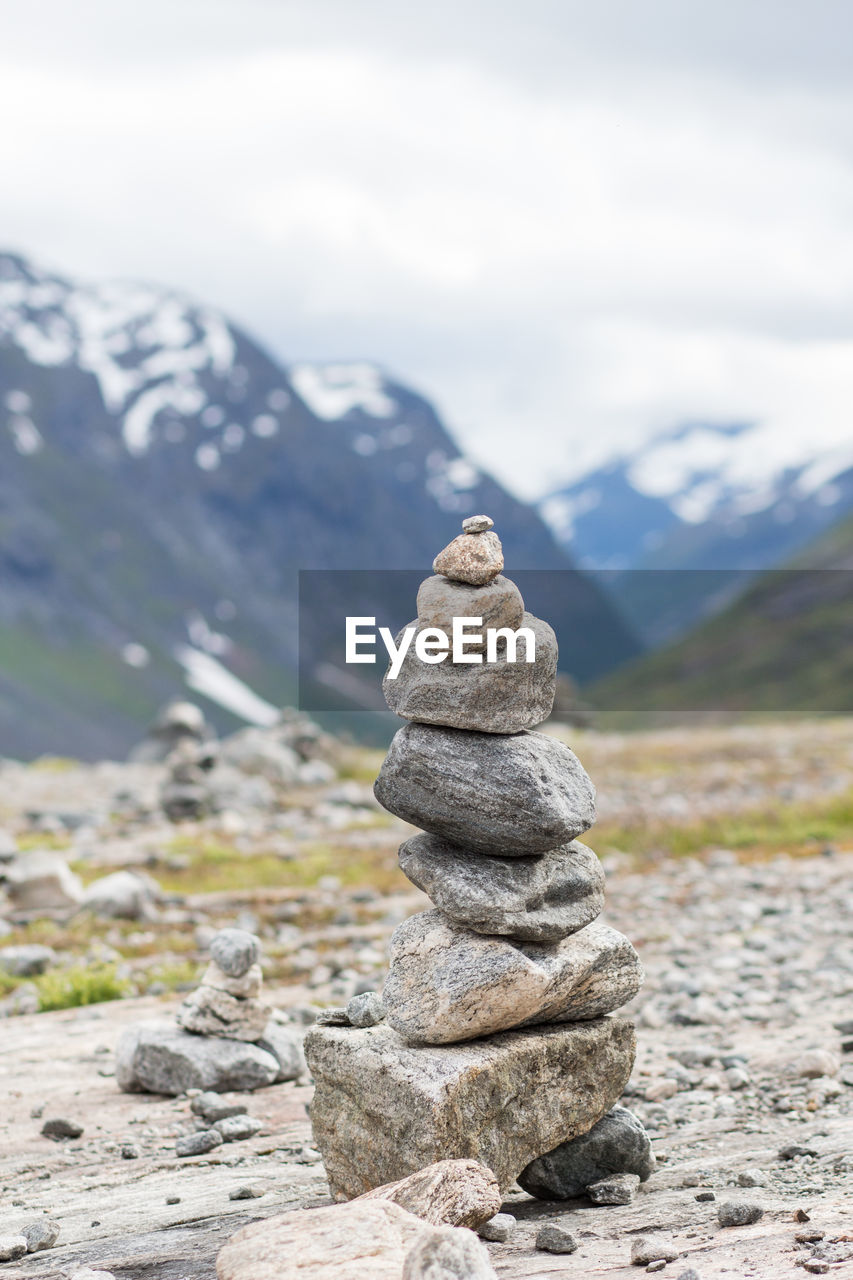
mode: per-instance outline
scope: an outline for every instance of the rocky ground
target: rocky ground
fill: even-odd
[[[239,1225],[284,1209],[328,1203],[328,1192],[305,1110],[312,1088],[306,1078],[243,1096],[261,1131],[197,1157],[177,1158],[174,1141],[195,1126],[188,1099],[121,1094],[114,1080],[114,1051],[121,1029],[143,1018],[169,1016],[199,976],[214,929],[234,923],[258,932],[264,943],[265,994],[299,1028],[319,1009],[381,983],[386,942],[396,923],[428,903],[396,870],[395,847],[410,829],[376,810],[369,789],[381,755],[357,750],[318,750],[297,762],[256,744],[209,772],[212,804],[188,821],[170,822],[161,809],[166,768],[159,762],[83,767],[62,760],[0,766],[0,821],[9,894],[0,904],[3,1011],[0,1132],[1,1237],[48,1218],[60,1224],[53,1247],[0,1265],[0,1277],[69,1277],[85,1266],[130,1279],[212,1278],[217,1249]],[[501,1278],[632,1272],[631,1243],[650,1234],[664,1238],[672,1277],[691,1267],[701,1278],[853,1271],[853,721],[628,735],[567,734],[599,788],[600,823],[587,838],[608,868],[607,921],[633,939],[647,968],[647,983],[628,1011],[637,1019],[640,1050],[625,1101],[652,1133],[659,1168],[628,1206],[594,1207],[585,1201],[547,1205],[513,1192],[506,1207],[519,1221],[508,1241],[488,1245]],[[22,852],[46,849],[71,871],[63,907],[34,907],[14,877]],[[580,1247],[565,1257],[536,1250],[535,1235],[545,1221],[568,1226]],[[763,1216],[745,1226],[721,1226],[730,1200],[759,1207]],[[119,869],[141,875],[134,893],[116,890],[92,888]],[[51,1118],[81,1126],[80,1136],[52,1139],[40,1131]]]

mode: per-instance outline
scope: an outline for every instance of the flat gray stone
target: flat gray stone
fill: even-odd
[[[202,984],[186,996],[176,1015],[178,1024],[186,1030],[196,1034],[251,1042],[259,1040],[263,1035],[270,1018],[271,1008],[257,999],[234,996],[225,991]]]
[[[17,1260],[27,1254],[27,1241],[24,1235],[20,1233],[5,1233],[0,1235],[0,1263]]]
[[[538,1231],[535,1240],[535,1246],[537,1250],[555,1254],[570,1254],[576,1252],[578,1245],[576,1239],[567,1229],[555,1224],[545,1224]]]
[[[219,1120],[238,1115],[244,1115],[247,1111],[247,1104],[243,1102],[235,1103],[228,1103],[223,1100],[218,1093],[208,1091],[197,1095],[191,1099],[190,1108],[192,1113],[201,1117],[212,1125]]]
[[[560,741],[544,734],[526,731],[513,735],[486,734],[411,722],[394,736],[373,790],[382,807],[412,824],[480,853],[518,857],[552,850],[580,836],[595,820],[595,793],[592,783],[574,753]]]
[[[630,1076],[635,1052],[633,1025],[623,1018],[603,1018],[594,1021],[509,1032],[467,1044],[433,1047],[408,1046],[387,1024],[365,1029],[313,1026],[306,1035],[306,1057],[316,1084],[310,1112],[315,1143],[321,1152],[333,1196],[351,1198],[446,1159],[475,1159],[490,1168],[504,1190],[537,1155],[552,1149],[558,1141],[587,1131],[619,1098]]]
[[[29,977],[44,973],[47,968],[56,962],[56,953],[51,947],[33,942],[32,944],[11,945],[0,949],[0,970],[14,977]]]
[[[509,627],[514,630],[520,626],[525,612],[523,598],[516,584],[501,574],[482,587],[452,581],[439,574],[423,580],[417,595],[417,624],[419,628],[439,628],[451,638],[454,617],[481,617],[483,629]],[[467,652],[479,652],[479,646],[469,643]]]
[[[275,1083],[281,1067],[275,1057],[255,1044],[242,1041],[199,1036],[182,1030],[171,1023],[149,1022],[127,1029],[119,1039],[116,1051],[116,1081],[123,1092],[148,1092],[175,1096],[191,1088],[219,1092],[252,1090]]]
[[[26,1238],[28,1254],[40,1251],[53,1247],[59,1238],[61,1228],[59,1222],[48,1218],[42,1218],[28,1224],[23,1228],[21,1234]]]
[[[263,1128],[263,1122],[258,1118],[243,1114],[225,1117],[214,1122],[212,1126],[222,1137],[223,1142],[231,1142],[248,1140],[256,1135]]]
[[[456,537],[438,554],[433,563],[433,571],[452,580],[480,586],[492,581],[505,566],[500,540],[492,529],[481,532],[464,533]]]
[[[425,663],[418,657],[413,638],[396,679],[386,675],[383,681],[383,691],[388,707],[403,719],[493,734],[513,734],[543,723],[550,715],[554,701],[558,651],[555,633],[549,624],[525,612],[520,625],[534,633],[535,661],[526,662],[526,638],[519,638],[514,661],[508,661],[506,642],[502,640],[497,647],[497,661],[491,662],[473,649],[468,652],[482,659],[476,663],[453,663],[451,653],[440,663]]]
[[[463,532],[472,534],[486,531],[494,527],[494,521],[488,516],[484,514],[480,514],[465,518],[462,522],[462,526]]]
[[[645,1182],[655,1170],[656,1164],[650,1141],[640,1120],[628,1109],[617,1105],[586,1133],[562,1143],[558,1147],[535,1160],[519,1176],[519,1183],[528,1193],[541,1200],[564,1200],[582,1196],[590,1185],[615,1174],[628,1173],[636,1175]]]
[[[644,976],[636,952],[627,938],[608,926],[596,922],[556,944],[514,943],[501,937],[476,934],[456,924],[438,910],[414,914],[396,929],[390,942],[390,969],[382,992],[388,1023],[410,1043],[431,1045],[456,1043],[519,1027],[555,1022],[576,1022],[600,1017],[627,1003],[639,989]]]
[[[477,1229],[478,1233],[482,1239],[492,1242],[505,1243],[512,1236],[517,1224],[517,1220],[512,1214],[499,1212]]]
[[[367,991],[352,997],[346,1007],[346,1012],[349,1023],[355,1027],[365,1027],[375,1025],[382,1021],[385,1016],[385,1011],[380,994],[376,991]]]
[[[404,874],[430,897],[434,904],[455,922],[479,933],[506,935],[522,941],[556,942],[584,928],[599,916],[604,907],[604,871],[595,853],[577,840],[540,855],[511,858],[487,855],[467,850],[434,835],[422,834],[410,838],[399,849],[399,862]]]
[[[213,1128],[206,1130],[200,1130],[179,1138],[175,1146],[177,1157],[184,1158],[206,1154],[224,1142],[223,1135],[217,1130]]]
[[[621,1173],[608,1176],[590,1185],[585,1191],[592,1203],[599,1205],[625,1205],[632,1202],[640,1184],[640,1179],[637,1174],[629,1173]]]

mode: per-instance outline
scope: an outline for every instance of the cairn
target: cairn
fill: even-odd
[[[517,586],[502,575],[503,550],[488,516],[464,520],[462,533],[440,553],[418,594],[417,632],[438,627],[450,636],[454,618],[482,618],[484,628],[526,629],[535,639],[535,661],[527,663],[522,631],[513,662],[509,635],[500,636],[491,662],[423,662],[411,644],[395,681],[387,675],[383,686],[388,706],[409,723],[396,733],[374,788],[383,807],[423,830],[400,846],[400,867],[431,899],[435,908],[412,916],[395,931],[390,944],[390,968],[382,994],[386,1021],[375,1027],[317,1025],[306,1038],[306,1056],[316,1083],[311,1122],[333,1194],[347,1199],[445,1158],[474,1158],[489,1166],[505,1189],[536,1159],[589,1132],[621,1096],[630,1075],[635,1051],[632,1023],[608,1015],[631,999],[643,982],[639,959],[627,938],[598,920],[604,904],[604,875],[596,855],[577,839],[594,823],[594,787],[575,754],[558,739],[531,731],[549,716],[555,693],[557,642],[551,626],[527,612]]]
[[[178,1025],[187,1031],[197,1034],[254,1042],[262,1039],[271,1015],[271,1009],[261,1001],[262,974],[258,939],[253,935],[239,928],[222,929],[214,936],[210,949],[211,959],[198,987],[187,996],[177,1013]]]

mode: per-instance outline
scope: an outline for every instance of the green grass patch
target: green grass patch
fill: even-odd
[[[379,891],[399,889],[406,883],[397,867],[395,849],[381,844],[365,848],[325,841],[306,844],[295,859],[286,859],[266,852],[246,853],[223,841],[206,841],[200,845],[189,839],[177,838],[170,849],[187,859],[187,866],[176,869],[164,868],[155,872],[163,890],[187,894],[273,888],[307,889],[314,887],[321,877],[334,874],[345,887],[369,886]]]
[[[116,965],[104,965],[96,966],[76,965],[66,969],[52,970],[34,979],[39,998],[39,1007],[42,1012],[78,1007],[122,998],[130,992],[130,984],[118,975]]]

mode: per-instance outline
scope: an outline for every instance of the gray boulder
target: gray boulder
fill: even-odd
[[[596,855],[578,840],[540,855],[512,858],[485,855],[461,848],[435,835],[420,834],[406,841],[399,849],[399,862],[404,874],[430,897],[434,904],[455,922],[479,933],[506,935],[522,941],[555,942],[578,931],[599,917],[604,905],[604,872]]]
[[[253,1090],[274,1083],[280,1074],[280,1064],[273,1055],[255,1044],[242,1041],[200,1036],[182,1030],[169,1023],[149,1022],[127,1029],[119,1039],[116,1051],[116,1081],[123,1092],[149,1092],[175,1096],[191,1088],[217,1092]]]
[[[7,893],[13,908],[19,911],[68,911],[77,907],[83,898],[83,885],[61,856],[53,852],[37,850],[20,854],[5,868]]]
[[[435,1045],[461,1042],[508,1029],[553,1022],[576,1022],[600,1017],[625,1004],[639,989],[644,976],[634,947],[620,932],[596,922],[556,944],[515,943],[500,937],[474,934],[435,909],[408,918],[393,934],[390,946],[390,969],[382,993],[388,1023],[410,1043]]]
[[[530,1163],[519,1176],[518,1181],[528,1193],[541,1200],[563,1200],[582,1196],[589,1186],[615,1174],[636,1174],[643,1182],[650,1177],[656,1166],[649,1139],[639,1119],[626,1108],[617,1105],[586,1133],[562,1144]]]
[[[427,664],[417,656],[414,638],[408,649],[399,674],[393,680],[387,673],[383,681],[383,691],[388,707],[403,719],[495,734],[513,734],[540,724],[549,717],[554,702],[558,648],[555,634],[549,624],[525,612],[521,625],[532,632],[535,640],[535,662],[526,662],[526,638],[520,638],[513,661],[508,661],[506,640],[497,645],[497,661],[488,663],[484,654],[471,653],[480,658],[478,663],[454,663],[450,654],[440,663]]]
[[[491,1169],[504,1190],[536,1156],[554,1148],[558,1141],[588,1131],[622,1094],[634,1062],[634,1037],[632,1023],[620,1018],[603,1018],[594,1021],[509,1032],[466,1044],[435,1047],[409,1046],[386,1023],[370,1028],[315,1026],[306,1035],[305,1054],[316,1085],[310,1112],[315,1143],[321,1151],[333,1196],[351,1198],[446,1159],[474,1159]]]
[[[519,628],[525,611],[523,599],[516,584],[500,574],[488,584],[480,587],[452,581],[438,574],[425,580],[420,586],[417,597],[418,627],[423,628],[439,628],[451,636],[454,617],[481,617],[484,628]],[[478,646],[472,644],[468,646],[468,652],[478,652]]]
[[[397,731],[373,789],[378,800],[389,811],[415,825],[479,853],[518,857],[552,850],[580,835],[592,825],[595,817],[595,793],[591,781],[573,752],[563,743],[544,734],[525,731],[514,735],[475,733],[459,729],[412,723]]]
[[[405,1258],[401,1280],[498,1280],[486,1249],[473,1232],[464,1229],[446,1227],[437,1230],[430,1236],[415,1243]]]
[[[42,944],[33,943],[31,944],[11,945],[0,949],[0,970],[15,977],[29,977],[41,974],[57,959],[55,951],[51,948]]]

